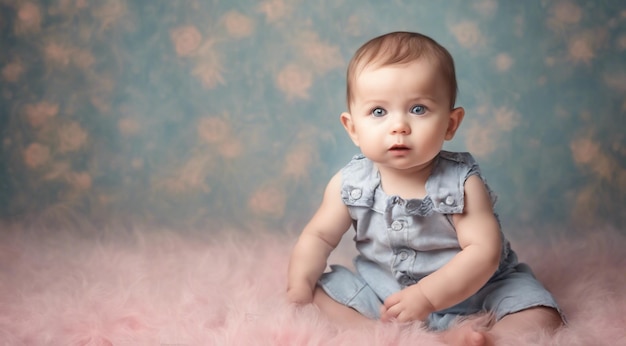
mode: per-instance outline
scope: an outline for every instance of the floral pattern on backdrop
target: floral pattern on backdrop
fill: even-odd
[[[145,223],[184,228],[202,228],[209,224],[298,230],[316,208],[328,178],[357,152],[338,122],[338,116],[345,108],[344,70],[353,52],[369,38],[394,30],[419,31],[432,37],[448,48],[456,60],[460,91],[459,105],[466,107],[466,118],[456,139],[446,148],[473,152],[499,198],[498,210],[504,223],[513,228],[538,226],[623,225],[626,221],[626,124],[626,5],[623,1],[548,0],[534,1],[417,1],[191,0],[187,1],[77,0],[0,0],[0,123],[2,154],[0,161],[0,218],[12,221],[23,220],[49,226]]]

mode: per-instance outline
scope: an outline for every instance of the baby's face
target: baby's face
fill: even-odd
[[[361,71],[354,80],[353,95],[350,107],[350,114],[344,115],[349,118],[347,129],[356,145],[359,146],[364,155],[381,165],[401,169],[405,169],[427,165],[440,152],[444,141],[453,137],[448,130],[450,114],[450,99],[445,82],[438,70],[437,66],[425,58],[407,64],[384,66],[370,66]]]

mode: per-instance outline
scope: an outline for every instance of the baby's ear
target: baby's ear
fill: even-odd
[[[446,130],[445,140],[451,140],[454,136],[460,125],[464,117],[465,112],[462,107],[458,107],[451,110],[448,123],[448,126]]]
[[[346,112],[342,112],[340,116],[340,120],[343,126],[353,142],[357,147],[359,147],[359,143],[358,138],[352,118],[351,114]]]

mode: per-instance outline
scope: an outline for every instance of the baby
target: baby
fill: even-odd
[[[453,59],[447,50],[429,37],[417,33],[395,32],[372,39],[360,48],[349,63],[347,74],[347,94],[348,112],[341,113],[340,120],[351,139],[361,152],[333,177],[328,184],[320,207],[304,229],[293,250],[288,271],[288,300],[300,304],[314,303],[331,318],[344,324],[365,325],[373,320],[406,322],[423,321],[429,329],[442,332],[443,341],[451,344],[476,345],[493,344],[498,336],[515,331],[553,331],[562,325],[563,319],[554,298],[535,278],[527,265],[520,263],[504,237],[493,209],[495,198],[486,183],[476,162],[469,153],[456,153],[441,150],[444,142],[453,138],[464,117],[464,109],[455,105],[457,86]],[[359,254],[354,260],[355,272],[340,266],[332,266],[332,271],[324,273],[328,257],[351,225],[355,229],[354,240]],[[495,322],[487,328],[477,328],[467,323],[449,329],[458,318],[489,312]]]

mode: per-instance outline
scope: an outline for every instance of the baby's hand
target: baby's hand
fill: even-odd
[[[290,286],[287,290],[287,297],[290,302],[296,304],[310,304],[313,300],[313,291],[307,286]]]
[[[422,292],[418,284],[414,284],[388,297],[381,308],[381,321],[389,321],[394,320],[399,322],[422,321],[426,320],[429,314],[436,310]]]

